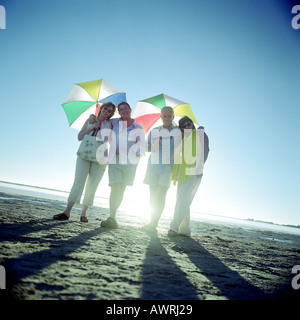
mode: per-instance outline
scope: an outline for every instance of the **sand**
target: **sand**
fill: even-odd
[[[148,221],[148,217],[138,218],[127,212],[118,212],[119,229],[115,230],[100,228],[100,222],[108,217],[108,208],[91,207],[88,212],[89,223],[79,222],[80,206],[76,206],[69,221],[54,221],[51,216],[64,210],[65,202],[10,194],[0,193],[0,264],[6,268],[6,290],[1,290],[7,299],[26,300],[82,300],[214,300],[298,299],[300,290],[292,289],[291,282],[294,276],[291,272],[293,265],[300,265],[300,236],[269,231],[245,229],[202,221],[192,222],[192,238],[181,237],[169,238],[167,232],[170,221],[163,217],[157,234],[148,234],[139,229]]]

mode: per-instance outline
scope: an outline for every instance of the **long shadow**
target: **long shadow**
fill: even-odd
[[[20,237],[30,233],[37,232],[44,230],[49,230],[54,227],[55,227],[63,222],[59,221],[56,221],[52,219],[45,219],[41,220],[33,220],[28,222],[20,223],[4,223],[0,224],[0,242],[10,240],[8,241],[19,240]],[[67,223],[72,223],[72,221],[68,221]]]
[[[159,238],[155,235],[151,235],[149,245],[147,249],[144,263],[141,275],[142,288],[141,299],[146,300],[199,300],[196,289],[188,280],[185,273],[176,265],[160,242]]]
[[[48,248],[40,251],[36,251],[32,253],[24,254],[16,258],[12,258],[4,260],[2,264],[6,269],[9,282],[10,289],[24,278],[36,274],[43,269],[52,264],[58,261],[67,261],[70,259],[66,256],[85,244],[91,238],[100,234],[100,233],[108,231],[108,229],[104,229],[100,227],[92,230],[78,235],[67,240],[53,240],[53,247]]]
[[[237,272],[228,267],[218,258],[212,254],[192,238],[177,237],[172,239],[176,244],[178,249],[187,254],[190,260],[199,270],[199,272],[209,279],[220,291],[220,295],[226,297],[231,300],[261,300],[270,299],[271,297],[263,291],[250,283]]]

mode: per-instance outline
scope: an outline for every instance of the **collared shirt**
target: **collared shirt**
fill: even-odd
[[[111,119],[113,127],[113,133],[111,139],[111,143],[109,157],[109,164],[136,164],[137,166],[140,157],[144,152],[145,147],[145,143],[144,131],[142,127],[134,121],[129,127],[125,124],[121,117],[117,119]]]
[[[182,135],[180,130],[177,126],[172,125],[169,130],[166,129],[162,126],[157,127],[152,129],[149,134],[147,144],[148,148],[151,152],[148,162],[147,171],[159,174],[164,174],[166,171],[171,173],[174,163],[174,153],[181,140]],[[159,139],[159,145],[157,144]]]

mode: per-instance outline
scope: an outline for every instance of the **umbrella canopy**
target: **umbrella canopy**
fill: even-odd
[[[65,101],[62,105],[66,114],[70,127],[80,130],[85,122],[88,118],[90,114],[98,115],[101,104],[110,101],[117,106],[121,102],[126,101],[126,94],[113,86],[107,82],[103,78],[98,80],[80,83],[75,84],[72,89]]]
[[[136,122],[142,126],[146,133],[153,127],[156,126],[162,125],[162,122],[160,118],[161,114],[161,109],[166,106],[171,106],[174,110],[174,119],[178,124],[178,120],[184,116],[188,116],[194,123],[198,124],[196,119],[189,104],[171,97],[163,93],[156,96],[150,97],[150,98],[138,101],[133,116]]]

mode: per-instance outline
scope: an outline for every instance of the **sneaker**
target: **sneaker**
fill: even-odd
[[[169,230],[168,232],[168,236],[171,237],[176,237],[178,235],[177,232],[173,231],[174,230]]]
[[[102,228],[110,228],[117,229],[118,227],[117,221],[114,219],[109,217],[106,221],[102,221],[100,225],[101,225]]]

